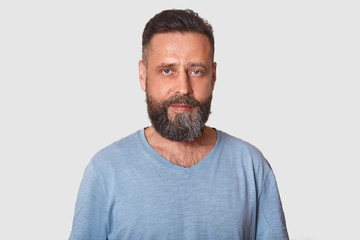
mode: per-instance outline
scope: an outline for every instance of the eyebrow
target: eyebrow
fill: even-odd
[[[157,69],[170,68],[178,66],[180,64],[172,63],[162,63],[155,68]],[[204,69],[205,72],[207,70],[207,68],[204,64],[200,63],[190,63],[185,67],[189,68],[200,67]]]
[[[200,67],[204,69],[206,72],[207,68],[204,64],[200,63],[191,63],[186,66],[188,67]]]
[[[176,66],[179,64],[171,63],[162,63],[156,67],[156,69],[169,68],[171,68]]]
[[[180,64],[174,63],[163,63],[159,64],[156,68],[157,70],[161,70],[165,68],[173,68],[178,66]],[[186,68],[194,68],[198,67],[202,68],[205,73],[208,69],[205,65],[206,64],[200,63],[190,63],[186,65]]]

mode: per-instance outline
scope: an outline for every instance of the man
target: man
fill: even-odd
[[[211,25],[191,10],[167,10],[156,15],[146,24],[143,34],[143,55],[139,65],[139,73],[141,88],[145,91],[149,117],[152,125],[116,142],[97,153],[87,167],[79,191],[70,240],[159,239],[243,239],[288,239],[283,212],[274,175],[269,165],[258,150],[245,142],[220,131],[205,125],[209,115],[213,89],[216,79],[216,64],[214,60],[214,39]]]

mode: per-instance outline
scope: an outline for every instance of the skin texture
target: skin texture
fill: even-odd
[[[216,79],[216,63],[212,61],[210,44],[206,35],[198,33],[183,33],[175,32],[173,33],[165,33],[155,34],[152,38],[146,55],[144,61],[139,61],[139,75],[141,87],[150,96],[159,102],[176,95],[188,95],[198,101],[203,102],[212,94]],[[145,135],[150,145],[162,156],[175,164],[185,167],[190,167],[199,162],[209,153],[216,143],[216,131],[206,126],[202,135],[191,142],[174,142],[164,138],[152,127],[145,129]],[[184,104],[173,104],[168,109],[168,114],[170,121],[177,114],[181,114],[185,112],[189,112],[193,113],[196,109]]]

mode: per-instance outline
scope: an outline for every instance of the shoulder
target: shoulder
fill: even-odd
[[[231,135],[227,133],[217,130],[217,131],[220,136],[223,143],[224,150],[230,153],[236,154],[240,154],[244,156],[250,156],[261,159],[265,159],[263,155],[259,149],[250,143],[243,140],[237,137]]]
[[[254,184],[258,193],[260,193],[268,180],[267,181],[268,177],[273,175],[271,167],[269,163],[260,151],[260,150],[253,145],[243,140],[220,131],[218,131],[222,142],[222,148],[220,156],[223,161],[227,163],[228,167],[237,172],[238,176],[245,176],[246,181],[251,185]]]
[[[120,167],[124,164],[128,162],[129,159],[132,159],[141,154],[142,154],[140,150],[142,147],[140,137],[141,129],[132,134],[117,141],[102,149],[94,155],[90,162],[93,167],[98,170],[106,170],[110,168],[114,168],[115,165]]]
[[[254,171],[255,173],[267,174],[271,169],[270,165],[259,149],[253,145],[239,138],[218,130],[218,133],[220,137],[222,142],[222,146],[221,157],[227,159],[243,169]]]

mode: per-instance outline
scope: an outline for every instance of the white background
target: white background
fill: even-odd
[[[269,160],[277,177],[291,240],[322,240],[359,239],[359,206],[360,116],[359,112],[360,12],[358,1],[232,1],[175,1],[146,1],[127,3],[116,1],[38,1],[5,1],[0,2],[0,161],[0,239],[67,239],[70,233],[77,192],[85,166],[97,151],[117,140],[149,124],[146,112],[145,97],[139,85],[137,65],[141,55],[141,34],[146,21],[161,10],[171,8],[192,8],[214,26],[216,46],[215,59],[218,63],[218,75],[209,125],[230,133],[257,146]]]

